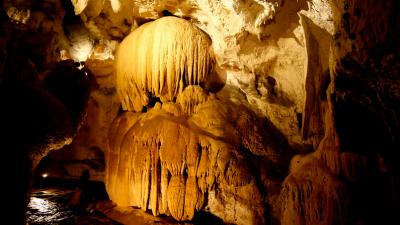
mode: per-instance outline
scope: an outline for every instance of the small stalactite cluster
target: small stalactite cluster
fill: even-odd
[[[141,111],[142,107],[149,103],[149,95],[158,97],[163,101],[171,101],[189,85],[204,85],[212,68],[213,62],[210,52],[211,41],[206,34],[186,20],[174,17],[164,17],[155,21],[144,24],[134,31],[123,40],[117,52],[115,66],[117,90],[124,109],[130,111]]]

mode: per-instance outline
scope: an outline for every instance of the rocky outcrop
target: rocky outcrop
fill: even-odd
[[[5,150],[3,156],[8,160],[6,167],[1,167],[6,171],[4,179],[13,184],[15,184],[3,189],[14,198],[3,201],[8,205],[6,211],[9,214],[3,218],[8,218],[16,224],[24,224],[24,212],[27,202],[27,198],[32,172],[36,167],[41,159],[51,151],[59,149],[65,145],[70,144],[75,133],[79,126],[86,104],[85,97],[89,87],[85,75],[76,68],[64,67],[63,73],[57,73],[58,76],[66,75],[71,83],[63,83],[63,88],[75,88],[79,86],[83,92],[75,92],[83,95],[74,96],[64,95],[63,89],[58,89],[58,93],[51,92],[50,87],[58,87],[53,83],[48,83],[48,85],[43,85],[26,80],[15,80],[9,77],[2,81],[0,89],[0,103],[1,133],[0,148]],[[62,82],[64,78],[56,79]],[[73,106],[67,103],[74,102]],[[72,76],[77,74],[79,78]],[[62,98],[67,96],[67,100]]]
[[[331,82],[326,92],[327,105],[316,104],[320,108],[315,110],[324,111],[324,136],[314,153],[307,155],[298,155],[292,159],[290,173],[283,183],[282,196],[282,224],[397,224],[398,220],[394,212],[398,211],[398,170],[399,126],[397,120],[400,111],[392,103],[399,102],[398,85],[398,41],[399,16],[394,12],[400,7],[396,1],[377,2],[356,1],[335,1],[331,3],[335,27],[330,55],[329,68]],[[325,93],[316,94],[315,89],[309,89],[306,95],[314,95],[314,99],[320,99]],[[305,117],[319,117],[309,112]],[[382,17],[381,12],[386,12],[389,16]],[[317,76],[314,81],[319,81]]]
[[[109,42],[97,46],[84,64],[85,71],[92,76],[91,81],[91,91],[88,97],[86,113],[85,119],[82,123],[80,128],[74,137],[70,145],[64,147],[57,151],[50,152],[40,164],[36,171],[37,175],[41,175],[46,173],[49,178],[78,179],[85,170],[89,171],[91,180],[104,181],[104,176],[105,162],[104,153],[108,146],[108,131],[112,122],[117,115],[120,108],[120,102],[116,92],[115,81],[113,74],[113,61]]]
[[[330,82],[329,61],[329,53],[332,40],[332,36],[325,30],[317,25],[308,17],[300,13],[300,19],[304,32],[307,55],[306,65],[305,88],[306,93],[302,118],[302,125],[301,129],[302,135],[302,139],[309,141],[315,150],[317,148],[324,135],[324,116],[327,109],[327,96],[326,92]]]
[[[7,206],[1,216],[12,224],[25,224],[25,209],[27,205],[32,172],[42,158],[52,150],[56,150],[67,144],[71,143],[72,139],[78,128],[83,117],[90,85],[88,78],[77,66],[73,61],[65,61],[57,63],[58,59],[56,48],[62,44],[61,34],[62,30],[61,22],[64,15],[64,11],[59,1],[52,1],[45,3],[40,3],[28,1],[3,1],[0,13],[0,44],[1,48],[0,73],[0,121],[1,125],[0,148],[7,163],[3,163],[1,169],[4,173],[3,180],[11,185],[5,185],[3,191],[7,194],[3,202]]]

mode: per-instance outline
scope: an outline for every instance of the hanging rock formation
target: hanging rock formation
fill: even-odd
[[[146,106],[149,103],[148,94],[169,101],[173,100],[183,89],[186,85],[204,85],[211,70],[212,63],[212,59],[209,52],[210,48],[210,40],[202,31],[187,21],[174,17],[164,17],[156,21],[147,23],[137,29],[125,38],[119,47],[116,57],[116,79],[119,96],[122,102],[123,109],[131,111],[141,111],[142,106]]]

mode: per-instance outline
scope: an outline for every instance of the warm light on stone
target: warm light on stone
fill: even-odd
[[[31,13],[30,9],[19,9],[15,7],[11,7],[7,9],[7,14],[11,20],[17,23],[19,23],[26,24],[30,18],[31,14]]]
[[[121,5],[120,0],[110,0],[112,8],[115,13],[118,13],[120,11]]]
[[[156,97],[170,101],[178,95],[187,85],[204,85],[207,80],[213,64],[213,58],[210,51],[210,40],[201,30],[185,20],[174,17],[165,17],[158,20],[147,23],[135,30],[122,41],[116,54],[116,61],[115,65],[117,90],[124,109],[130,111],[141,111],[142,106],[146,106],[149,101],[148,93]]]
[[[71,3],[72,1],[74,8],[76,16],[77,15],[81,14],[86,7],[88,3],[89,0],[71,0]]]
[[[93,49],[93,45],[91,41],[86,39],[87,38],[82,38],[82,39],[78,41],[75,45],[73,45],[69,52],[70,52],[71,56],[74,60],[74,61],[81,62],[86,61],[86,60],[90,55]]]

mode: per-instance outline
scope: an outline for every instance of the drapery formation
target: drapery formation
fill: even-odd
[[[256,178],[252,174],[248,156],[242,150],[240,139],[246,139],[245,143],[253,143],[249,147],[251,152],[256,152],[258,146],[263,145],[263,138],[248,141],[245,134],[255,126],[241,126],[240,119],[244,116],[250,116],[243,112],[234,112],[228,107],[221,107],[222,102],[212,97],[206,96],[203,102],[194,101],[190,107],[178,103],[170,102],[156,105],[145,113],[126,112],[118,117],[112,124],[109,135],[109,148],[106,154],[107,161],[106,180],[107,192],[112,200],[121,206],[135,206],[147,210],[151,210],[154,215],[164,214],[173,216],[177,220],[191,220],[197,211],[203,210],[205,206],[209,205],[209,210],[228,221],[239,224],[263,224],[264,207]],[[195,95],[196,89],[191,86],[182,93],[189,96]],[[220,202],[224,195],[230,198],[230,202]],[[219,214],[219,207],[228,207],[230,210],[222,210],[224,214]]]
[[[210,40],[206,34],[186,20],[174,17],[164,17],[158,20],[144,24],[125,38],[121,44],[116,55],[116,79],[117,89],[124,109],[130,111],[140,111],[142,106],[146,106],[149,102],[149,95],[169,101],[174,99],[187,85],[203,85],[207,79],[212,67],[212,58],[209,51],[210,47]]]

